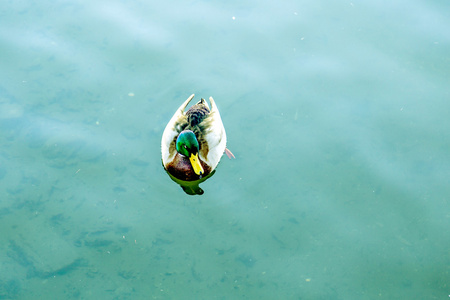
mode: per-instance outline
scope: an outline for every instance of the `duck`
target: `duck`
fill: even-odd
[[[168,123],[163,133],[161,143],[162,163],[165,170],[171,177],[183,182],[189,182],[201,180],[213,174],[223,154],[226,153],[229,158],[235,157],[226,147],[227,139],[226,132],[219,111],[213,98],[209,97],[210,107],[204,98],[184,111],[196,94],[192,94],[176,111]]]

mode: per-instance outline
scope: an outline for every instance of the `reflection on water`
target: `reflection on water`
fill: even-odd
[[[179,184],[186,194],[191,195],[201,195],[205,192],[199,186],[199,184],[205,181],[214,175],[214,174],[216,170],[214,170],[209,174],[207,176],[195,181],[186,181],[180,180],[171,175],[170,173],[165,170],[172,180],[178,184]]]

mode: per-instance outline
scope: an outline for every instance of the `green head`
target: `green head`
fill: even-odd
[[[194,133],[190,130],[183,130],[179,135],[176,141],[176,148],[177,152],[187,157],[190,157],[192,153],[193,154],[197,154],[199,150],[199,146],[198,141]]]
[[[199,144],[197,139],[194,133],[190,130],[184,130],[178,135],[176,142],[176,148],[177,152],[189,158],[190,161],[195,173],[198,175],[202,175],[204,172],[203,167],[202,167],[198,157],[199,148]]]

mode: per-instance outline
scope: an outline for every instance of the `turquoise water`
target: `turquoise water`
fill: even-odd
[[[0,228],[0,299],[447,299],[450,292],[449,182],[450,168],[450,5],[445,1],[321,1],[173,1],[6,1],[0,10]],[[160,146],[162,131],[177,107],[193,92],[197,98],[214,96],[228,135],[228,148],[237,156],[233,161],[224,156],[214,176],[202,184],[203,196],[189,196],[167,176],[161,165]]]

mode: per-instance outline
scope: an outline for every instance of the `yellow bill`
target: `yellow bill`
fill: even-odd
[[[198,153],[196,154],[191,154],[191,156],[189,158],[191,164],[193,168],[195,173],[198,175],[202,175],[204,172],[204,170],[200,162],[198,157]]]

